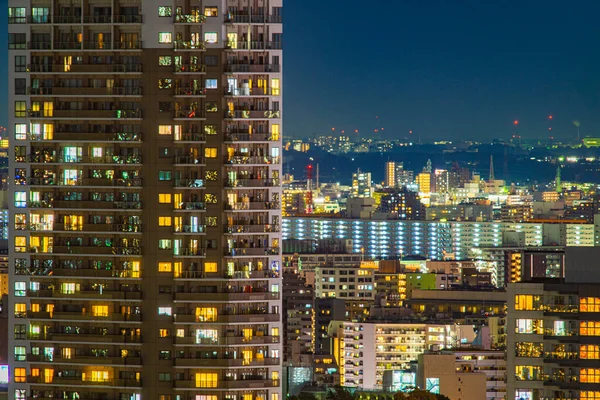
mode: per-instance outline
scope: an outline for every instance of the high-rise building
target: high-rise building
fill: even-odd
[[[352,197],[371,197],[373,192],[372,183],[372,178],[370,172],[361,172],[360,170],[352,174]]]
[[[13,359],[9,399],[50,398],[124,400],[280,400],[281,346],[280,264],[282,0],[259,1],[87,0],[9,0],[10,124],[14,140],[10,147],[11,214],[9,257],[11,302],[9,350]]]
[[[396,169],[397,167],[395,162],[391,161],[385,163],[385,187],[391,188],[395,188],[397,183],[396,178]]]

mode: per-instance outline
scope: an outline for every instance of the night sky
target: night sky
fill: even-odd
[[[520,120],[516,131],[525,138],[554,136],[558,138],[576,137],[572,120],[581,120],[581,135],[600,135],[600,24],[596,21],[600,15],[600,2],[596,0],[497,1],[479,0],[382,0],[369,2],[354,0],[327,0],[309,3],[299,0],[285,0],[285,51],[284,114],[285,132],[289,137],[330,133],[332,127],[349,132],[359,129],[360,136],[374,136],[374,130],[383,127],[385,138],[406,137],[410,129],[414,139],[507,138],[515,131],[513,120]],[[7,124],[6,96],[1,96],[0,125]],[[6,24],[6,0],[0,0],[0,21]],[[7,76],[5,61],[0,68],[0,76]],[[3,43],[7,42],[5,25],[0,37]],[[4,59],[9,61],[5,44],[2,48]]]

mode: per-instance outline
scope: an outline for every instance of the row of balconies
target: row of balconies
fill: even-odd
[[[266,50],[282,50],[283,46],[283,42],[263,41],[247,41],[240,40],[236,41],[227,41],[225,44],[225,49],[235,51]]]
[[[47,208],[64,209],[94,209],[92,210],[104,209],[113,210],[111,209],[128,210],[142,210],[142,202],[138,201],[69,201],[49,200],[51,201],[30,202],[26,203],[28,208]]]
[[[200,323],[208,325],[212,323],[254,323],[277,322],[281,320],[281,314],[262,313],[257,313],[253,314],[240,314],[218,315],[212,321],[201,320],[201,318],[193,314],[174,314],[173,319],[175,324],[182,323]]]
[[[32,223],[23,226],[23,229],[16,228],[16,230],[41,231],[48,232],[56,231],[57,232],[74,232],[89,233],[104,232],[127,233],[142,233],[142,223],[105,224],[83,224],[78,226],[74,226],[69,224],[53,223]]]
[[[129,247],[107,246],[108,247],[90,246],[49,246],[45,247],[39,246],[31,246],[26,249],[28,253],[49,254],[59,254],[70,255],[74,254],[85,255],[108,255],[123,256],[142,255],[142,248],[133,246]]]
[[[235,120],[242,119],[240,120],[251,119],[259,120],[270,119],[281,119],[281,110],[262,110],[258,111],[254,110],[236,110],[234,111],[226,111],[222,117],[229,120]]]
[[[61,312],[55,311],[51,312],[41,311],[37,312],[33,311],[27,311],[23,317],[38,320],[56,320],[79,321],[112,321],[116,323],[133,322],[142,322],[142,314],[130,314],[114,313],[110,312],[105,314],[93,314],[90,312]]]
[[[277,233],[281,231],[279,225],[267,224],[246,224],[229,224],[224,227],[224,234],[246,234],[250,233],[254,234],[267,233]]]
[[[17,156],[15,158],[15,162],[26,162],[34,164],[69,164],[73,163],[94,164],[142,164],[142,156],[138,154],[122,155],[109,155],[100,157],[90,156],[70,156],[62,155],[59,157],[49,154],[31,154],[21,158]]]
[[[275,256],[280,254],[280,247],[263,247],[261,248],[231,248],[225,251],[225,257],[233,257],[256,256]]]
[[[121,300],[134,301],[142,299],[142,291],[132,291],[110,290],[105,289],[101,290],[83,290],[72,293],[64,293],[59,290],[47,289],[42,289],[37,291],[27,290],[27,297],[38,298],[55,298],[74,299],[79,298],[105,300]]]
[[[136,15],[80,15],[76,16],[68,15],[46,15],[19,17],[15,17],[9,18],[8,24],[22,24],[26,23],[31,24],[102,24],[139,24],[143,23],[143,16],[140,14]]]
[[[209,389],[215,390],[224,389],[236,389],[245,390],[265,388],[278,387],[280,386],[279,380],[266,379],[266,377],[260,378],[251,380],[249,379],[233,381],[235,380],[223,380],[217,381],[215,385]],[[197,388],[196,380],[192,379],[190,380],[175,380],[173,383],[174,388],[179,389],[192,389]]]
[[[104,42],[94,41],[90,42],[68,41],[45,41],[27,42],[27,48],[30,50],[52,50],[56,51],[61,50],[105,50],[109,51],[116,50],[143,50],[143,41],[131,40],[133,41],[124,41]]]
[[[113,97],[120,96],[143,96],[143,91],[142,87],[62,87],[47,87],[28,87],[28,94],[32,96],[63,96],[63,95],[80,97],[89,96],[109,96]]]
[[[107,73],[111,74],[116,73],[129,73],[140,74],[143,72],[143,68],[142,64],[133,64],[135,63],[123,64],[118,63],[112,64],[99,64],[95,63],[81,64],[71,64],[67,65],[58,63],[53,64],[28,64],[27,71],[31,73],[67,73],[71,74],[86,73]]]
[[[88,379],[84,380],[80,377],[71,377],[59,376],[47,377],[33,376],[29,375],[27,378],[27,383],[32,384],[37,384],[45,386],[49,386],[70,387],[70,388],[83,386],[102,387],[124,387],[142,389],[142,383],[141,379],[118,379],[94,380]]]
[[[76,356],[65,358],[58,354],[54,355],[50,357],[39,354],[37,355],[27,354],[26,358],[28,362],[34,362],[39,363],[50,362],[53,364],[83,364],[116,366],[142,366],[142,361],[141,357],[126,357],[104,356]]]
[[[225,23],[236,24],[280,24],[284,21],[281,15],[275,15],[253,14],[252,15],[246,14],[237,14],[228,12],[224,19]]]
[[[98,110],[90,109],[68,110],[61,110],[55,109],[51,112],[35,111],[28,111],[28,117],[38,119],[108,119],[139,119],[143,118],[143,113],[141,109],[133,110],[123,110],[119,109],[115,110]]]
[[[277,165],[281,163],[281,157],[277,156],[261,155],[263,156],[253,155],[249,155],[248,153],[231,156],[226,156],[223,160],[225,164],[238,165]]]
[[[23,183],[16,183],[19,184],[27,184],[33,186],[46,186],[67,187],[80,186],[84,187],[88,186],[93,187],[142,187],[142,178],[118,179],[94,178],[71,179],[61,182],[52,177],[42,178],[35,178],[25,178]],[[189,185],[184,185],[181,181],[190,181],[188,180],[176,180],[174,187],[184,186],[182,187],[203,187],[204,185],[201,179],[201,184]]]
[[[80,142],[87,141],[100,142],[104,141],[115,142],[141,142],[142,136],[141,132],[106,133],[68,132],[54,132],[50,140],[41,134],[33,134],[31,133],[27,134],[27,140],[36,141],[43,141],[47,142],[58,141],[71,141]],[[178,141],[176,138],[174,141]]]

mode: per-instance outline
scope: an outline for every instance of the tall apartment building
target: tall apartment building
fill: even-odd
[[[15,131],[10,151],[11,196],[10,267],[12,313],[9,344],[13,359],[10,399],[43,398],[125,400],[279,400],[281,364],[280,235],[282,0],[31,0],[9,0],[10,127]]]

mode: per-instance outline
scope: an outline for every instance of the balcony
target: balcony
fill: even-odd
[[[279,156],[274,157],[272,156],[261,156],[239,155],[235,155],[230,157],[225,157],[224,162],[225,164],[240,165],[275,165],[280,164],[281,160]]]
[[[202,234],[206,234],[206,226],[204,225],[182,225],[178,226],[175,226],[172,232],[176,234],[181,233]]]
[[[203,166],[205,165],[205,161],[202,157],[190,156],[174,156],[173,161],[174,165],[190,165]]]
[[[51,224],[33,223],[29,225],[29,231],[44,231],[67,232],[78,232],[87,234],[90,233],[102,233],[106,232],[121,233],[142,233],[142,224],[84,224],[79,227],[81,229],[72,229],[75,228],[67,225],[56,223],[52,226]]]
[[[207,17],[201,14],[178,14],[180,15],[175,15],[173,20],[175,24],[201,24],[205,22]]]
[[[232,132],[228,132],[225,136],[225,142],[257,142],[270,141],[274,141],[278,140],[273,137],[270,133],[260,133],[238,132],[239,133]]]
[[[218,381],[217,386],[209,389],[221,389],[242,390],[266,388],[275,387],[279,387],[279,380],[261,379],[255,379],[257,380]],[[182,389],[196,389],[196,380],[174,380],[173,383],[175,388]]]
[[[49,312],[39,311],[41,312],[27,311],[27,318],[36,320],[41,319],[75,321],[97,321],[122,323],[123,322],[141,322],[142,318],[141,314],[132,314],[110,313],[103,315],[94,315],[90,313],[76,312]]]
[[[226,73],[281,73],[281,66],[274,64],[227,64],[224,68]]]
[[[72,254],[105,256],[121,256],[142,255],[142,247],[120,247],[110,246],[106,247],[92,246],[72,246],[49,246],[45,249],[40,246],[33,246],[28,248],[28,253],[47,254]]]
[[[175,134],[174,137],[174,142],[205,142],[206,138],[205,134],[196,132],[184,132],[186,133]]]
[[[79,186],[82,187],[132,187],[141,188],[142,184],[142,178],[120,179],[98,179],[92,178],[70,179],[62,181],[49,178],[28,178],[27,183],[32,186],[44,186],[67,187]]]
[[[142,119],[142,110],[94,110],[86,109],[84,110],[55,110],[51,113],[47,113],[47,115],[40,111],[29,111],[29,117],[35,119],[111,119]]]
[[[175,367],[213,367],[218,368],[239,367],[258,368],[266,366],[278,366],[281,361],[279,358],[268,358],[247,360],[243,359],[211,359],[189,358],[175,358]]]
[[[27,48],[30,50],[51,50],[52,46],[52,42],[48,41],[43,41],[39,42],[35,41],[37,42],[27,42]]]
[[[225,186],[229,188],[254,188],[275,187],[279,187],[279,179],[239,179],[237,180],[229,180],[225,182]]]
[[[218,346],[241,345],[249,345],[272,344],[280,343],[280,336],[273,336],[255,335],[250,337],[238,336],[234,336],[220,337],[216,340],[210,339],[200,339],[198,343],[195,337],[174,337],[174,343],[176,346],[189,345],[205,345]]]
[[[65,141],[86,142],[100,142],[104,141],[109,142],[113,142],[117,141],[122,142],[141,142],[142,137],[140,132],[107,133],[103,133],[81,132],[77,133],[71,132],[54,132],[51,138],[48,138],[41,134],[33,134],[31,133],[27,135],[27,139],[32,141],[49,142]]]
[[[104,356],[74,356],[69,358],[65,358],[59,355],[55,355],[51,357],[45,357],[42,355],[27,354],[27,361],[32,362],[50,362],[54,364],[82,364],[105,365],[126,366],[141,365],[141,357],[126,357]]]
[[[64,388],[68,387],[70,388],[82,386],[105,387],[109,388],[118,387],[137,388],[142,389],[142,381],[133,379],[111,379],[99,381],[84,380],[80,377],[61,377],[55,376],[51,378],[27,376],[27,383],[32,384],[37,384],[47,386],[58,386]]]
[[[179,87],[181,88],[175,88],[174,91],[174,97],[202,97],[206,96],[206,88],[183,88]]]
[[[46,334],[28,334],[28,340],[41,341],[66,342],[69,343],[105,343],[130,344],[141,343],[141,336],[117,335],[113,335],[109,334],[105,335],[99,335],[83,333],[73,333],[69,334],[63,333],[48,333]]]
[[[228,13],[225,19],[225,23],[236,24],[281,24],[283,19],[281,15],[263,15],[255,14],[257,15],[240,14],[236,14]]]
[[[236,41],[238,42],[227,41],[225,48],[228,50],[236,51],[269,50],[282,50],[282,42],[276,42],[250,41]]]
[[[173,209],[177,212],[178,211],[204,211],[206,210],[206,206],[204,202],[182,202],[178,204],[177,204],[175,208]]]
[[[221,276],[208,276],[206,273],[198,271],[185,271],[181,272],[179,276],[175,277],[177,279],[210,279],[212,278],[218,280],[224,279],[231,280],[260,280],[276,278],[280,277],[275,271],[265,270],[261,270],[257,271],[233,271],[231,274],[227,273]]]
[[[118,96],[143,96],[142,87],[112,87],[110,88],[106,87],[102,88],[86,87],[48,87],[38,88],[30,87],[28,90],[30,95],[35,96],[74,96],[78,97],[93,96],[93,97],[100,96],[109,96],[113,97]]]
[[[280,251],[280,247],[266,247],[262,248],[232,248],[225,251],[225,257],[233,257],[256,256],[275,256],[279,255]]]
[[[245,225],[227,225],[224,229],[224,234],[249,234],[276,233],[281,231],[279,225],[265,224],[247,224]]]
[[[60,64],[29,64],[28,67],[29,72],[34,73],[70,73],[72,74],[83,73],[142,73],[142,64],[72,64],[68,65]]]
[[[196,315],[190,314],[174,314],[174,323],[194,323],[201,322],[208,325],[212,323],[256,323],[275,322],[279,322],[281,318],[280,314],[262,313],[258,313],[254,314],[242,314],[220,315],[213,321],[200,321]]]
[[[280,294],[271,292],[259,293],[253,292],[255,293],[174,293],[174,301],[197,302],[213,301],[218,302],[241,301],[272,301],[280,299]]]
[[[206,249],[202,248],[177,248],[173,249],[173,256],[176,257],[205,257],[206,255]]]
[[[136,201],[129,202],[125,201],[65,201],[56,200],[52,201],[32,202],[28,203],[28,208],[43,208],[66,209],[81,209],[104,210],[102,209],[111,210],[117,209],[122,210],[142,210],[142,202]]]
[[[189,40],[188,41],[180,40],[175,40],[173,44],[174,46],[174,50],[194,50],[196,51],[201,50],[205,50],[206,48],[206,43],[201,41],[202,42],[197,42]]]
[[[247,201],[249,202],[238,202],[233,204],[229,203],[225,205],[225,211],[249,211],[255,210],[259,211],[270,210],[279,210],[281,205],[277,202],[253,202]]]
[[[173,114],[173,118],[176,120],[181,120],[200,119],[204,119],[206,118],[204,110],[178,110],[180,111],[175,111]]]
[[[175,179],[174,182],[174,188],[188,189],[201,188],[205,188],[205,183],[203,179]]]
[[[206,66],[203,64],[181,64],[179,65],[174,65],[173,70],[174,73],[193,73],[197,74],[198,73],[205,73],[206,71]]]
[[[281,90],[277,88],[263,88],[255,87],[257,88],[242,87],[237,88],[230,88],[226,89],[224,93],[225,97],[254,97],[281,96]]]
[[[60,158],[54,158],[51,156],[46,156],[42,154],[35,154],[31,155],[28,155],[28,162],[35,164],[70,164],[74,163],[81,164],[90,164],[94,165],[99,164],[131,165],[142,164],[142,159],[141,155],[130,155],[122,156],[118,155],[98,157],[88,156],[64,156]]]
[[[124,300],[133,301],[142,299],[142,292],[126,292],[119,290],[110,291],[105,289],[100,292],[100,290],[86,291],[81,291],[73,293],[63,293],[59,290],[45,289],[35,291],[27,290],[27,297],[46,298],[69,299],[77,300],[75,299],[113,300]]]
[[[279,110],[250,111],[248,110],[238,110],[236,111],[228,111],[224,114],[224,118],[230,120],[258,120],[273,119],[277,119],[281,118],[281,111]]]
[[[141,15],[115,15],[114,18],[114,23],[117,24],[142,24],[143,22],[143,16]]]

